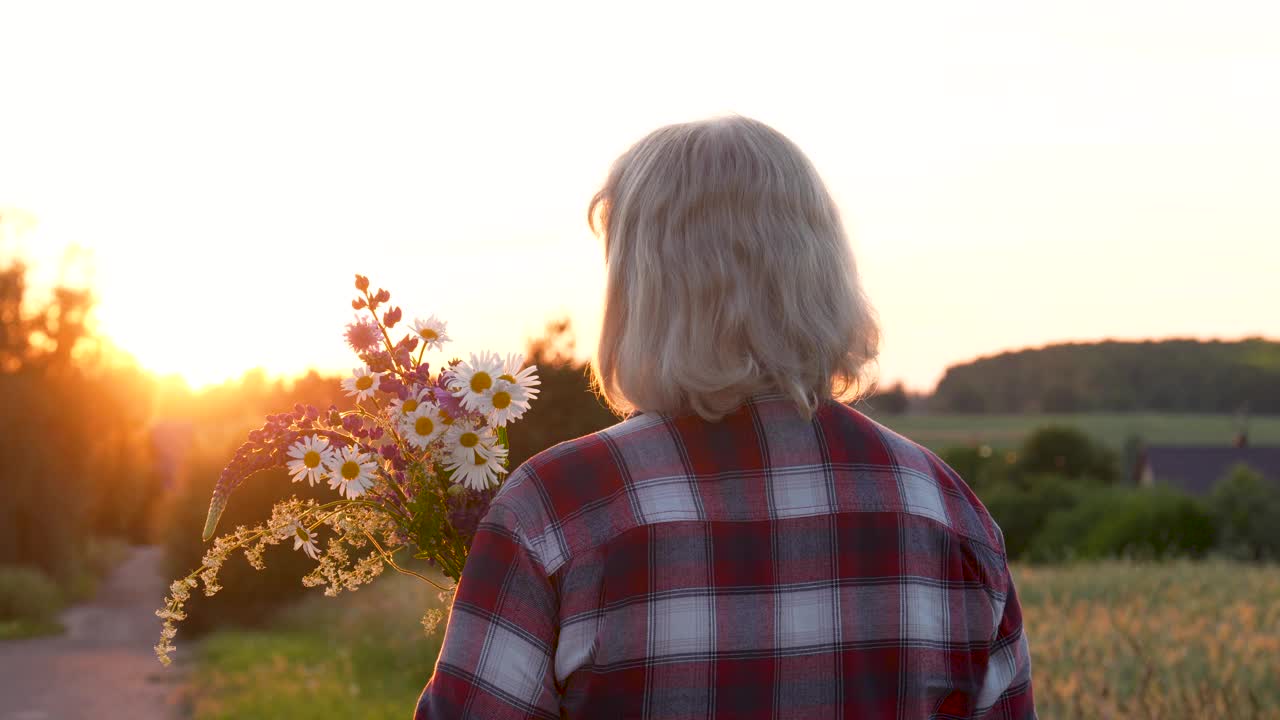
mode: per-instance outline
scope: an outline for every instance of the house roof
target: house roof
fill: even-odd
[[[1146,447],[1143,454],[1144,464],[1149,467],[1156,483],[1170,485],[1189,493],[1202,496],[1209,494],[1213,486],[1237,464],[1244,463],[1273,482],[1280,482],[1280,446],[1238,447],[1208,446],[1164,446],[1157,445]]]

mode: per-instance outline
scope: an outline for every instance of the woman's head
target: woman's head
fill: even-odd
[[[863,292],[838,212],[818,174],[799,148],[775,130],[755,120],[736,116],[661,127],[634,145],[615,162],[604,185],[591,202],[588,219],[605,240],[607,283],[602,331],[595,364],[597,385],[615,409],[678,412],[691,410],[709,419],[719,418],[752,393],[774,390],[784,393],[809,412],[824,398],[849,398],[866,389],[865,371],[878,353],[879,332],[876,318]]]

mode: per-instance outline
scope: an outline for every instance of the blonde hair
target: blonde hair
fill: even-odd
[[[601,335],[593,368],[596,387],[616,411],[693,412],[716,421],[753,393],[775,391],[785,394],[808,416],[825,398],[850,399],[868,389],[865,371],[878,354],[879,330],[875,314],[863,292],[839,214],[816,170],[795,144],[760,121],[736,116],[660,127],[619,156],[587,211],[592,230],[603,233],[607,268],[607,283]]]

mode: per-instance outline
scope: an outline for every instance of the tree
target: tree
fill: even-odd
[[[1115,456],[1109,449],[1093,441],[1089,436],[1074,428],[1062,426],[1047,426],[1032,433],[1024,442],[1019,452],[1018,469],[1021,474],[1055,474],[1070,478],[1089,478],[1108,483],[1115,482],[1117,473]]]
[[[1223,547],[1231,554],[1257,561],[1268,559],[1280,559],[1280,485],[1268,481],[1247,465],[1241,464],[1231,469],[1215,486],[1210,498],[1210,506],[1221,527]]]

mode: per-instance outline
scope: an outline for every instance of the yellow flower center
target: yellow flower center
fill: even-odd
[[[515,379],[511,374],[503,374],[499,376],[499,380],[503,380],[513,384],[517,383]]]
[[[306,543],[310,543],[311,539],[307,531],[303,526],[300,525],[295,528],[295,534],[302,542]]]
[[[373,384],[373,377],[368,375],[358,377],[355,384],[356,389],[362,391],[370,389]]]
[[[430,418],[425,416],[417,418],[414,428],[416,433],[421,436],[426,436],[431,434],[434,429],[434,423]]]
[[[419,406],[419,401],[414,398],[407,398],[402,404],[402,411],[406,414],[414,412]]]
[[[304,465],[308,468],[315,468],[319,466],[321,461],[321,457],[320,453],[314,450],[311,450],[306,452],[303,458]]]
[[[467,448],[472,448],[479,444],[479,436],[473,432],[466,432],[461,434],[458,441],[461,446]]]
[[[495,409],[501,410],[507,408],[511,403],[511,394],[505,391],[499,391],[494,393],[492,400],[492,403]]]
[[[480,393],[490,388],[493,382],[491,377],[487,372],[479,371],[474,373],[470,381],[471,392]]]
[[[420,330],[420,336],[426,340],[431,341],[435,340],[439,337],[438,333],[434,330],[430,328],[424,328]]]
[[[345,480],[350,481],[356,479],[360,473],[360,465],[354,461],[348,460],[341,466],[341,475]]]

